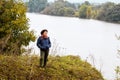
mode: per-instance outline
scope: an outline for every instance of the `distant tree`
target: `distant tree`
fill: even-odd
[[[98,14],[98,10],[92,10],[91,17],[92,19],[96,19],[96,18]]]
[[[90,6],[88,6],[87,11],[87,18],[90,19],[92,15],[92,7]]]
[[[114,8],[112,7],[116,4],[109,2],[102,4],[99,10],[99,12],[97,18],[97,19],[101,20],[105,20],[105,17],[108,15],[106,15],[109,10],[109,9]]]
[[[77,17],[79,17],[79,12],[77,11],[76,10],[74,16]]]
[[[65,7],[70,7],[76,9],[77,5],[78,4],[67,2],[69,1],[64,1]]]
[[[33,31],[29,31],[28,23],[28,19],[26,17],[26,13],[27,9],[24,4],[23,2],[14,0],[0,0],[0,54],[6,53],[7,54],[21,54],[21,52],[22,46],[26,46],[29,45],[30,40],[31,41],[35,41],[35,36]]]
[[[81,6],[80,4],[79,13],[79,18],[89,18],[87,19],[91,18],[92,14],[92,7],[89,1],[85,1]]]
[[[79,18],[87,18],[87,10],[88,6],[86,5],[82,5],[79,10]]]
[[[28,11],[31,12],[38,12],[39,13],[43,10],[44,10],[47,5],[47,0],[29,0],[28,5]]]
[[[64,16],[74,16],[74,9],[70,7],[65,7],[64,10],[65,14],[64,12]]]
[[[106,12],[105,21],[114,22],[120,23],[120,4],[116,5],[115,6],[111,8]]]
[[[89,1],[85,1],[82,5],[86,5],[90,6],[91,5]]]
[[[52,15],[59,16],[74,16],[75,8],[77,8],[73,5],[75,4],[72,4],[66,1],[62,0],[56,0],[55,2],[45,8],[42,12],[44,14]]]

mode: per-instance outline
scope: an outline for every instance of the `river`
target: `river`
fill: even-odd
[[[65,17],[61,17],[51,16],[39,14],[31,13],[27,13],[27,17],[29,18],[30,29],[32,29],[34,30],[37,37],[39,37],[40,31],[43,29],[48,29],[49,31],[49,35],[51,39],[51,41],[59,45],[59,53],[56,54],[63,55],[79,55],[83,60],[87,60],[86,59],[94,66],[99,70],[101,70],[102,73],[107,80],[113,80],[115,77],[115,72],[114,70],[117,65],[120,65],[120,62],[118,58],[117,57],[117,49],[120,49],[120,42],[115,36],[115,34],[120,35],[120,24],[109,23],[101,21],[95,20],[89,19],[91,20],[84,19]],[[36,42],[32,43],[31,43],[29,47],[31,47],[35,50],[33,51],[38,54],[39,53],[39,49],[36,46]]]

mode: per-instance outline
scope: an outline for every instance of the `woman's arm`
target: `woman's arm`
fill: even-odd
[[[41,43],[40,36],[37,41],[37,44],[38,48],[43,49],[45,48],[42,46],[41,47]]]

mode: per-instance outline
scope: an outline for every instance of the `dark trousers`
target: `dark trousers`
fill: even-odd
[[[49,53],[49,49],[47,50],[40,50],[40,67],[45,67],[47,63]]]

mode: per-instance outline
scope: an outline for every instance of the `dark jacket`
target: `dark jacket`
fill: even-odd
[[[51,42],[49,37],[47,38],[39,37],[37,41],[37,45],[39,49],[40,48],[42,50],[48,50],[51,46]]]

